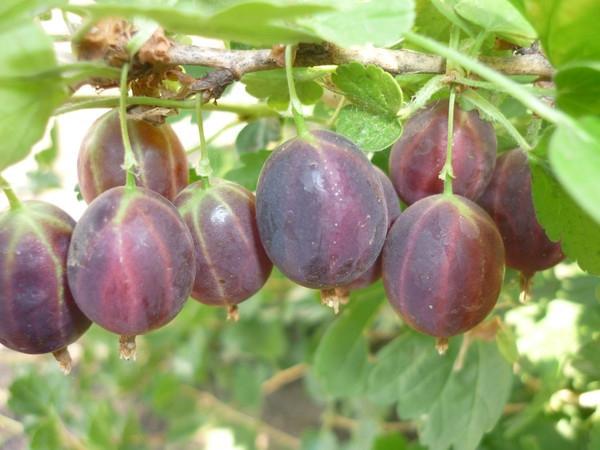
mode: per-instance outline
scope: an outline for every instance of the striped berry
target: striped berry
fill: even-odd
[[[402,136],[394,145],[390,154],[390,177],[400,198],[409,205],[427,196],[443,192],[443,180],[438,177],[446,161],[448,119],[448,101],[438,101],[430,105],[410,118],[405,124]],[[473,200],[477,199],[483,192],[491,178],[495,163],[497,142],[492,125],[481,119],[476,111],[465,112],[455,105],[454,113],[452,166],[455,178],[452,186],[455,193]]]
[[[94,322],[106,329],[122,336],[122,356],[126,358],[134,356],[133,337],[163,326],[173,319],[183,306],[191,291],[195,272],[193,242],[190,234],[175,207],[161,196],[144,188],[129,189],[124,187],[116,187],[105,192],[92,202],[75,227],[68,255],[68,280],[75,300],[83,312]]]
[[[159,193],[171,201],[188,184],[188,166],[185,152],[177,136],[168,124],[156,126],[141,120],[128,119],[128,132],[137,163],[136,184]],[[101,116],[91,127],[81,145],[78,160],[78,173],[79,187],[84,200],[89,203],[103,192],[113,187],[125,185],[126,174],[123,169],[124,157],[124,149],[119,120],[118,110],[114,109]]]
[[[236,318],[236,305],[252,296],[264,285],[272,270],[272,264],[265,252],[259,237],[256,223],[255,198],[251,192],[236,183],[213,178],[209,187],[204,181],[195,182],[182,191],[174,201],[194,240],[196,267],[196,272],[192,297],[205,304],[228,307],[230,316]]]
[[[405,210],[394,223],[388,235],[383,252],[383,280],[388,299],[393,307],[408,324],[419,331],[440,338],[446,338],[467,331],[482,321],[495,305],[502,285],[504,270],[504,249],[501,237],[495,224],[485,211],[466,198],[440,194],[420,200]]]

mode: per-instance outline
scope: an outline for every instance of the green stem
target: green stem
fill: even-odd
[[[125,63],[122,68],[121,72],[120,87],[119,118],[124,150],[124,163],[123,167],[126,172],[126,186],[129,191],[134,190],[136,186],[135,177],[135,169],[137,164],[129,136],[127,122],[127,102],[126,100],[128,96],[128,74],[129,64]]]
[[[330,119],[326,122],[326,126],[329,128],[333,127],[345,103],[345,97],[342,97],[338,103],[338,104],[333,114]]]
[[[459,64],[470,71],[489,81],[493,82],[500,88],[514,97],[541,117],[556,125],[565,125],[575,130],[578,129],[576,125],[569,117],[558,110],[554,109],[547,105],[529,92],[522,86],[496,71],[474,59],[431,39],[409,31],[405,33],[405,39],[409,42]]]
[[[454,111],[455,99],[456,96],[455,89],[451,86],[450,91],[448,111],[447,141],[446,160],[444,166],[439,176],[444,182],[444,195],[453,195],[452,181],[454,176],[452,165],[453,138]]]
[[[220,129],[207,139],[206,140],[206,145],[209,146],[220,136],[226,131],[240,124],[242,122],[238,119],[236,119],[229,123]],[[189,155],[201,150],[201,145],[198,145],[186,151],[185,153]]]
[[[454,74],[450,81],[467,86],[479,88],[494,91],[498,91],[498,86],[494,83],[477,80],[463,76]],[[551,88],[543,88],[534,86],[524,85],[520,85],[525,89],[533,95],[550,96],[556,96],[556,90]]]
[[[301,138],[310,140],[311,136],[304,120],[301,110],[302,108],[296,92],[293,75],[293,45],[287,45],[285,49],[285,64],[286,76],[290,100],[291,109],[298,134]]]
[[[212,170],[208,153],[208,147],[205,136],[202,113],[203,96],[201,92],[196,95],[196,118],[200,143],[200,158],[198,163],[197,172],[203,182],[202,185],[207,188],[210,184],[209,180]]]
[[[6,179],[0,175],[0,185],[8,201],[11,210],[15,210],[22,206],[20,201],[14,192],[12,188]]]
[[[238,114],[242,119],[274,116],[275,117],[280,115],[265,104],[245,105],[239,105],[223,102],[219,102],[218,104],[210,103],[203,104],[203,110],[210,111],[220,111]],[[116,96],[74,96],[65,104],[55,110],[56,115],[62,114],[82,109],[105,108],[111,108],[119,105],[120,101],[120,97]],[[196,105],[196,100],[178,100],[139,96],[131,96],[126,98],[126,105],[144,105],[157,106],[169,108],[188,109],[195,109]]]
[[[525,151],[529,151],[531,147],[527,141],[514,126],[506,116],[491,103],[486,99],[473,90],[468,90],[463,93],[462,98],[463,98],[483,112],[488,116],[502,125],[517,144],[520,147]]]
[[[434,76],[424,84],[415,95],[412,101],[401,108],[398,113],[398,118],[403,119],[408,118],[418,110],[425,106],[425,105],[433,95],[445,86],[445,77],[441,75]]]

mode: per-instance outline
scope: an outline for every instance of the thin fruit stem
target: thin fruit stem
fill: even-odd
[[[207,111],[220,111],[234,113],[245,119],[251,118],[268,117],[274,117],[279,116],[278,112],[270,108],[264,104],[258,103],[254,105],[240,105],[223,102],[217,103],[207,103],[203,104],[203,109]],[[55,110],[56,115],[62,114],[83,109],[106,108],[112,108],[119,105],[120,101],[120,96],[78,96],[73,97],[65,104]],[[185,100],[161,99],[153,97],[137,96],[131,96],[126,99],[127,105],[143,105],[156,106],[168,108],[191,109],[195,109],[195,100]]]
[[[404,36],[406,41],[419,46],[425,50],[432,52],[458,64],[470,71],[478,75],[484,79],[494,83],[498,86],[498,90],[503,90],[518,100],[541,117],[556,125],[565,125],[574,130],[579,130],[576,124],[570,117],[558,110],[552,108],[532,94],[524,87],[498,72],[473,58],[463,54],[458,51],[427,37],[408,31]]]
[[[454,176],[452,165],[453,142],[454,138],[453,134],[454,114],[455,96],[456,98],[455,89],[451,86],[449,101],[448,120],[446,160],[443,168],[439,176],[444,182],[444,194],[448,195],[452,195],[453,193],[452,183]]]
[[[124,162],[123,167],[126,172],[126,188],[129,190],[134,190],[136,186],[135,175],[135,171],[137,164],[133,151],[128,131],[127,120],[127,101],[126,101],[128,94],[128,74],[129,64],[125,63],[122,68],[121,72],[120,87],[119,118],[124,150]]]
[[[10,209],[13,210],[17,209],[21,207],[21,203],[20,201],[14,192],[12,188],[6,179],[0,175],[0,185],[9,203]]]
[[[209,178],[212,172],[208,151],[208,147],[205,136],[204,129],[202,111],[203,98],[201,93],[196,95],[196,118],[200,143],[199,148],[200,156],[197,168],[197,173],[201,178],[203,187],[207,188],[210,184]]]
[[[242,122],[238,119],[236,119],[229,123],[220,129],[207,139],[206,140],[206,144],[209,146],[219,137],[225,132],[230,129],[240,124]],[[190,155],[197,152],[202,150],[200,145],[198,145],[193,147],[188,150],[186,150],[186,154]]]
[[[338,103],[338,104],[333,114],[329,120],[327,121],[326,125],[328,128],[333,127],[345,103],[345,97],[342,97]]]
[[[301,112],[302,107],[298,98],[294,82],[293,73],[293,45],[287,45],[285,49],[285,62],[286,76],[290,100],[291,111],[295,122],[298,134],[301,138],[310,140],[311,136],[307,127],[303,116]]]

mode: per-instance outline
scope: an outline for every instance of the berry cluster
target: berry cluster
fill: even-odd
[[[126,359],[135,355],[135,336],[165,325],[175,317],[189,296],[205,304],[224,307],[235,318],[238,304],[262,289],[274,265],[293,282],[321,291],[323,302],[335,308],[347,300],[349,291],[369,285],[382,276],[389,301],[406,323],[420,331],[444,340],[478,325],[494,307],[501,289],[505,264],[521,271],[525,285],[535,272],[552,266],[563,258],[559,244],[550,241],[537,221],[531,198],[531,181],[526,154],[517,148],[496,158],[496,139],[491,125],[481,119],[476,111],[454,110],[453,152],[454,194],[442,193],[444,185],[438,176],[446,158],[448,102],[435,102],[413,116],[405,125],[404,134],[390,151],[390,181],[352,141],[325,129],[287,141],[274,150],[262,169],[255,195],[236,183],[219,179],[201,180],[187,186],[188,167],[185,153],[172,128],[128,119],[127,125],[137,163],[136,187],[125,186],[124,149],[117,110],[108,112],[93,124],[82,144],[78,162],[79,187],[89,206],[77,224],[59,208],[42,202],[16,202],[0,218],[0,343],[24,353],[53,353],[68,367],[67,345],[79,338],[93,322],[121,336],[121,353]],[[399,198],[409,207],[401,214]]]

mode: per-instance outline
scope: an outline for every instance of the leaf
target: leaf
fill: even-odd
[[[76,7],[77,11],[87,12],[94,19],[113,16],[129,19],[140,17],[156,21],[169,31],[184,34],[198,35],[230,41],[237,41],[260,46],[265,46],[283,43],[312,42],[319,40],[316,36],[295,23],[299,19],[318,13],[332,10],[331,6],[320,4],[316,2],[299,2],[282,4],[274,0],[258,0],[226,5],[217,9],[208,7],[206,3],[185,1],[169,5],[158,3],[138,3],[105,2]]]
[[[265,162],[272,152],[263,150],[258,152],[248,153],[244,153],[240,155],[240,166],[226,173],[224,178],[237,183],[243,186],[250,191],[255,191],[260,172]]]
[[[332,80],[338,89],[340,89],[345,97],[359,107],[374,114],[395,117],[402,104],[402,93],[400,88],[393,76],[377,66],[371,65],[364,66],[359,63],[354,63],[340,65],[332,75]]]
[[[31,21],[31,17],[44,14],[52,9],[66,4],[68,0],[3,0],[0,4],[0,30],[2,30],[6,27],[13,27],[18,21]]]
[[[242,314],[242,319],[234,325],[227,327],[221,336],[224,348],[224,358],[228,359],[246,354],[250,355],[254,358],[262,358],[268,360],[275,360],[286,352],[287,342],[281,322],[274,321],[266,322],[253,319],[247,321]]]
[[[377,362],[369,374],[367,394],[370,400],[380,405],[390,405],[397,402],[399,414],[403,418],[418,417],[423,411],[427,411],[433,404],[443,390],[447,379],[450,375],[456,351],[456,345],[451,345],[447,355],[439,356],[435,350],[435,342],[433,338],[412,332],[407,332],[394,340],[383,348],[377,355]]]
[[[331,0],[327,3],[336,7],[335,11],[320,13],[299,22],[323,40],[331,42],[343,47],[368,44],[383,47],[389,46],[399,41],[404,32],[411,29],[415,19],[414,0]]]
[[[270,118],[264,118],[249,123],[239,132],[235,143],[236,149],[239,153],[250,152],[255,152],[259,150],[267,148],[270,143],[281,139],[281,127],[278,119]]]
[[[552,168],[558,180],[565,189],[573,198],[595,221],[600,224],[600,185],[598,181],[600,173],[600,117],[593,117],[589,116],[580,118],[576,129],[571,129],[560,125],[554,132],[549,145],[549,157]]]
[[[324,428],[319,432],[313,432],[305,433],[302,437],[301,446],[301,450],[338,450],[339,447],[336,435],[331,431]]]
[[[555,241],[561,241],[562,250],[567,256],[576,261],[582,269],[595,274],[600,274],[600,225],[591,218],[572,198],[558,182],[550,168],[538,161],[530,160],[530,164],[532,179],[532,194],[537,217],[549,238]]]
[[[404,419],[423,419],[419,440],[429,448],[439,449],[458,448],[467,450],[476,448],[484,433],[491,430],[501,415],[503,407],[508,398],[512,379],[510,367],[499,353],[495,344],[477,341],[471,344],[463,367],[457,371],[452,370],[458,350],[452,341],[448,354],[440,356],[435,352],[433,339],[413,332],[407,332],[386,346],[377,356],[377,362],[370,374],[367,394],[370,399],[380,404],[391,404],[397,401],[398,415]]]
[[[593,115],[600,116],[600,62],[588,62],[576,65],[571,65],[561,70],[555,75],[554,79],[557,89],[557,104],[561,109],[574,116]]]
[[[471,345],[463,368],[452,373],[441,394],[427,413],[427,420],[420,433],[420,441],[429,448],[440,449],[459,448],[463,450],[472,450],[476,449],[483,435],[493,428],[502,415],[503,408],[509,398],[512,382],[512,372],[510,367],[498,351],[495,343],[487,343],[479,341]]]
[[[289,95],[285,71],[281,69],[272,70],[248,73],[243,76],[241,80],[246,86],[246,91],[251,95],[260,99],[267,99],[268,104],[273,108],[280,110],[284,110],[288,107],[289,101]],[[329,72],[321,69],[305,68],[295,68],[293,70],[295,85],[298,97],[301,102],[305,104],[314,104],[320,99],[323,93],[323,88],[315,81],[325,76]]]
[[[32,373],[15,379],[10,386],[9,390],[10,394],[8,405],[13,412],[20,415],[30,415],[45,416],[53,408],[60,411],[65,405],[68,386],[64,377],[54,376],[47,376],[42,379]]]
[[[392,433],[378,436],[373,446],[372,450],[407,450],[408,448],[407,442],[403,435],[399,433]]]
[[[600,60],[600,40],[593,38],[597,32],[597,22],[600,15],[600,3],[596,0],[509,0],[517,8],[536,30],[545,51],[551,63],[557,68],[573,61]]]
[[[365,328],[377,310],[383,299],[384,295],[380,282],[367,290],[360,292],[361,297],[360,301],[355,300],[355,295],[351,295],[350,303],[341,314],[329,327],[322,338],[314,356],[313,369],[315,375],[327,393],[334,397],[340,397],[356,395],[363,391],[368,367],[367,355],[368,351],[367,342],[363,334]]]
[[[360,109],[353,105],[348,105],[341,110],[336,123],[336,131],[352,140],[359,148],[366,152],[376,152],[384,150],[394,143],[400,136],[402,132],[402,127],[397,119],[386,116],[374,114],[368,112]]]
[[[517,9],[511,4],[509,0],[461,0],[455,5],[454,9],[459,15],[473,23],[477,24],[484,30],[489,33],[495,33],[508,40],[524,47],[530,45],[536,37],[535,31],[532,27],[523,17]]]
[[[55,107],[64,99],[66,94],[60,78],[50,75],[28,78],[24,77],[57,67],[51,40],[37,24],[23,22],[11,28],[5,28],[0,31],[0,89],[0,140],[2,144],[0,152],[0,171],[26,157],[30,151],[33,144],[43,136],[48,121]]]
[[[64,443],[62,441],[57,421],[53,416],[50,416],[38,421],[30,428],[26,430],[30,437],[29,450],[45,450],[62,448]]]
[[[502,323],[496,334],[496,343],[500,352],[507,362],[514,363],[518,360],[519,356],[515,335],[511,328],[506,325]]]

